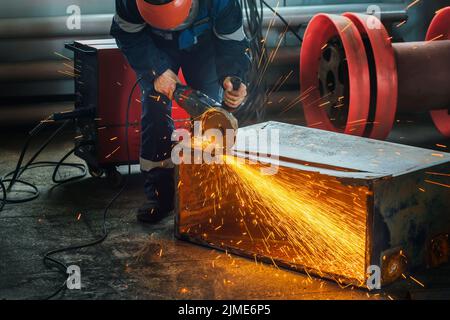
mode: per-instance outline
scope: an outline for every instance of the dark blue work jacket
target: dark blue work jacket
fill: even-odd
[[[250,64],[248,52],[248,42],[243,31],[242,10],[237,0],[199,0],[199,9],[198,14],[192,25],[184,30],[171,32],[155,29],[146,23],[140,14],[135,0],[116,0],[116,12],[111,29],[111,34],[117,41],[125,56],[139,56],[141,59],[128,59],[132,67],[136,70],[147,70],[152,71],[153,77],[160,75],[173,65],[168,54],[164,51],[164,47],[158,41],[170,43],[180,51],[193,49],[200,41],[208,41],[215,49],[216,68],[219,81],[223,80],[226,76],[237,76],[245,81]]]

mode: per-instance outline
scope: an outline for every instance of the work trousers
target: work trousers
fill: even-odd
[[[138,76],[142,78],[140,85],[142,93],[141,144],[140,161],[142,171],[148,172],[155,168],[170,168],[174,166],[170,159],[171,155],[172,143],[171,138],[174,128],[174,124],[171,114],[172,102],[166,97],[156,92],[153,83],[149,78],[145,76],[151,70],[135,70]],[[181,66],[183,74],[188,85],[195,89],[200,91],[217,101],[222,101],[223,90],[219,82],[216,71],[215,56],[215,52],[212,40],[204,39],[189,50],[177,50],[171,42],[162,40],[157,43],[160,44],[160,50],[164,50],[170,58],[172,64],[171,69],[177,74]]]

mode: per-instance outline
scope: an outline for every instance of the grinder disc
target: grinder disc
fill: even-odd
[[[226,150],[230,150],[234,146],[236,139],[236,134],[238,127],[238,121],[232,114],[221,108],[211,108],[203,114],[201,118],[202,128],[203,134],[208,133],[208,130],[212,129],[219,130],[221,134],[222,138],[220,141],[213,141],[219,144],[219,147],[222,147]]]

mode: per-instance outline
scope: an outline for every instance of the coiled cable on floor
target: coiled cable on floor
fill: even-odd
[[[128,185],[128,180],[131,173],[131,166],[129,150],[128,134],[129,124],[129,113],[133,94],[143,77],[139,77],[135,82],[130,92],[128,99],[126,113],[125,135],[128,169],[128,173],[125,177],[124,183],[120,190],[116,193],[106,206],[103,211],[102,234],[98,239],[79,245],[74,245],[52,250],[45,253],[43,259],[45,265],[50,267],[49,263],[52,263],[63,275],[65,279],[61,286],[60,286],[51,294],[44,299],[48,300],[51,299],[63,291],[64,291],[67,286],[67,270],[68,266],[63,262],[53,257],[55,254],[77,250],[93,246],[101,243],[108,237],[107,223],[107,213],[111,207],[122,194]],[[69,153],[61,159],[64,159],[70,155]]]
[[[31,201],[39,197],[40,193],[38,187],[32,183],[21,179],[21,177],[26,171],[38,168],[49,167],[55,167],[52,176],[52,181],[57,184],[61,184],[83,178],[87,173],[86,167],[80,163],[63,163],[69,156],[75,152],[76,148],[73,149],[58,161],[44,161],[34,162],[37,158],[45,149],[58,135],[67,125],[70,121],[66,121],[57,128],[44,142],[32,156],[24,166],[22,164],[31,142],[34,137],[37,136],[44,127],[47,120],[43,121],[30,131],[27,139],[21,151],[15,170],[6,174],[0,179],[2,192],[0,200],[0,211],[4,208],[6,204],[17,204]],[[80,170],[80,174],[72,176],[66,179],[56,179],[57,176],[61,167],[68,167]],[[7,197],[12,192],[30,193],[30,195],[18,198]],[[15,184],[19,184],[28,187],[28,190],[20,190],[15,191],[13,188]]]

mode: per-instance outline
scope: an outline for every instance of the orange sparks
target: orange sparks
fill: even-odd
[[[77,75],[71,72],[60,70],[57,71],[57,72],[62,74],[67,75],[71,77],[76,77]]]
[[[435,157],[439,157],[443,158],[445,156],[443,154],[435,153],[430,154]]]
[[[450,185],[446,184],[433,181],[429,180],[425,180],[425,182],[436,185],[448,188],[450,188]]]
[[[405,23],[406,25],[407,20],[403,20],[403,21],[397,24],[396,27],[398,28],[404,25]]]
[[[348,25],[344,27],[341,31],[341,33],[343,33],[354,23],[351,22],[349,23],[348,24]]]
[[[436,144],[437,147],[443,148],[447,148],[447,146],[442,144]]]
[[[54,52],[54,54],[60,57],[69,61],[71,61],[73,60],[68,57],[60,53],[56,52]]]
[[[432,172],[426,172],[426,174],[440,176],[446,176],[450,177],[450,174],[446,173]]]
[[[116,136],[111,138],[110,137],[110,141],[114,141],[118,139],[118,137]]]
[[[149,95],[149,97],[157,101],[158,102],[159,102],[161,97],[160,95],[156,96],[152,95]],[[182,94],[182,98],[187,99],[189,98],[187,96],[183,96]]]
[[[183,288],[180,289],[180,293],[185,294],[189,292],[189,290],[188,289],[183,287]]]
[[[104,158],[107,159],[109,158],[120,149],[120,146],[115,149],[109,154]]]
[[[77,218],[76,218],[78,222],[81,218],[82,214],[80,213],[78,213]]]
[[[77,69],[72,65],[67,63],[63,63],[64,66],[68,68],[77,72],[79,72],[81,71]]]
[[[412,7],[416,5],[421,1],[419,0],[414,0],[413,2],[408,5],[405,9],[406,10],[408,10]]]
[[[437,36],[425,42],[430,42],[438,40],[444,37],[444,34],[441,34]]]
[[[231,239],[235,240],[230,246],[246,252],[254,252],[255,262],[257,256],[266,256],[277,267],[278,261],[288,261],[299,269],[318,274],[331,276],[339,274],[362,284],[365,280],[365,258],[366,210],[367,188],[346,187],[339,182],[304,173],[300,175],[282,167],[283,175],[267,176],[261,173],[260,166],[242,163],[231,156],[224,156],[225,165],[211,166],[180,166],[180,180],[187,181],[193,177],[204,182],[202,186],[200,195],[195,195],[183,188],[179,190],[180,208],[185,208],[184,204],[189,203],[189,207],[180,211],[180,227],[183,232],[194,237],[207,233],[209,244],[224,247]],[[235,222],[239,221],[239,229],[230,228]],[[239,203],[238,207],[230,205],[230,203]],[[214,210],[221,204],[221,210]],[[333,196],[323,197],[324,193]]]
[[[417,283],[418,284],[423,287],[425,287],[425,285],[415,278],[411,276],[410,275],[410,279]]]

